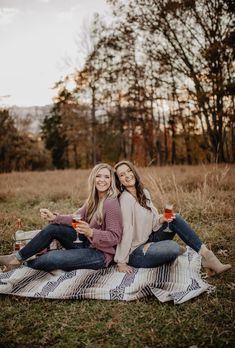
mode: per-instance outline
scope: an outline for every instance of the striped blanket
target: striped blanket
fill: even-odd
[[[191,249],[187,247],[187,251],[182,255],[178,257],[174,263],[155,268],[147,269],[135,269],[132,274],[128,274],[117,272],[114,266],[96,271],[94,270],[79,270],[67,272],[59,270],[50,273],[36,270],[23,266],[9,272],[0,273],[0,294],[6,294],[26,297],[56,299],[89,299],[120,300],[129,301],[139,299],[148,296],[155,296],[159,301],[164,302],[172,300],[175,304],[179,304],[191,299],[210,289],[210,285],[203,280],[200,274],[201,260],[200,256]]]

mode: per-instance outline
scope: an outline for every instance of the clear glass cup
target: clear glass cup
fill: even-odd
[[[164,208],[164,218],[168,220],[167,222],[167,226],[164,230],[164,232],[172,232],[169,226],[169,220],[171,220],[173,216],[173,205],[171,204],[166,204]]]
[[[72,221],[72,226],[74,229],[79,228],[79,223],[82,219],[80,214],[75,214],[74,216],[73,214]]]
[[[82,219],[81,215],[79,214],[74,214],[72,218],[72,224],[71,224],[74,229],[79,229],[79,224]],[[79,243],[83,242],[79,239],[79,232],[77,232],[77,240],[74,242]]]

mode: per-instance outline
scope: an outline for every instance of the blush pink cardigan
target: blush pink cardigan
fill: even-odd
[[[119,202],[117,198],[108,198],[104,201],[103,210],[103,220],[102,224],[98,224],[94,215],[89,224],[93,231],[93,236],[89,238],[91,248],[95,248],[103,252],[104,252],[107,267],[113,259],[116,249],[117,244],[121,241],[123,228],[122,223],[122,217]],[[50,223],[71,225],[72,219],[72,215],[57,215],[55,219]],[[87,211],[85,203],[76,213],[79,213],[84,221],[87,221]]]

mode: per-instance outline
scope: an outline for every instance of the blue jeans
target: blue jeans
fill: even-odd
[[[129,257],[129,265],[136,267],[148,268],[155,267],[171,262],[175,260],[179,254],[180,249],[178,244],[172,240],[176,234],[190,247],[197,252],[199,251],[203,243],[192,228],[184,220],[178,213],[175,219],[168,224],[172,232],[163,232],[167,225],[165,222],[162,227],[156,232],[152,232],[147,242],[150,243],[149,246],[145,246],[146,244],[141,245],[132,252]]]
[[[36,269],[47,271],[51,271],[57,269],[61,269],[65,271],[69,271],[77,269],[98,269],[106,267],[105,262],[105,257],[103,252],[94,248],[90,248],[90,244],[87,238],[83,236],[83,243],[74,243],[77,238],[77,233],[71,226],[65,225],[50,224],[42,230],[23,248],[15,256],[20,260],[26,260],[41,251],[48,247],[55,238],[66,250],[52,250],[32,260],[28,260],[25,264],[29,267]]]

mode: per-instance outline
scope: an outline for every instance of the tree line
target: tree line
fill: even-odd
[[[40,136],[28,132],[30,122],[27,118],[24,120],[19,120],[12,116],[8,109],[2,107],[0,110],[0,172],[22,171],[27,170],[31,170],[48,169],[52,168],[51,154],[45,147]]]
[[[138,165],[195,164],[202,162],[235,162],[234,96],[235,87],[234,78],[234,44],[235,34],[233,17],[235,10],[235,2],[231,0],[107,0],[112,9],[113,17],[112,21],[107,23],[97,14],[93,21],[89,37],[89,47],[84,66],[55,84],[56,96],[52,110],[45,118],[42,127],[42,137],[45,143],[45,147],[51,154],[52,166],[57,168],[78,167],[88,167],[100,161],[115,162],[122,158],[130,159]],[[71,77],[77,86],[72,90],[67,87]]]

